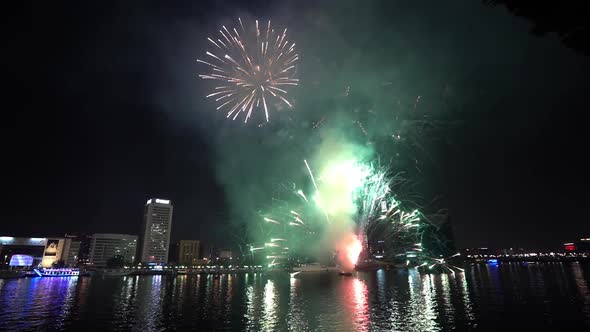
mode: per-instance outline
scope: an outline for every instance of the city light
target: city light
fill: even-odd
[[[32,256],[20,254],[16,254],[11,257],[10,261],[9,266],[16,266],[20,267],[27,266],[31,266],[33,263],[34,258]]]
[[[39,242],[46,241],[46,238],[30,238],[29,240],[32,242]]]
[[[9,22],[11,37],[4,40],[11,76],[7,80],[19,107],[7,110],[7,195],[0,247],[0,330],[127,330],[180,329],[275,331],[288,330],[368,331],[507,330],[590,330],[590,231],[586,215],[584,115],[590,104],[583,87],[590,62],[585,15],[574,3],[522,5],[496,0],[474,4],[362,2],[282,1],[135,2],[128,5],[99,7],[79,1],[75,6],[27,2]],[[212,111],[245,124],[222,122]]]
[[[567,251],[575,251],[576,249],[575,243],[564,243],[564,249]]]

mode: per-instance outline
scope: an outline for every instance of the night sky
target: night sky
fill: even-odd
[[[532,23],[511,13],[503,7],[487,6],[477,0],[444,2],[371,1],[369,5],[356,1],[316,1],[305,4],[301,1],[174,1],[174,6],[155,1],[128,1],[117,4],[74,2],[11,8],[3,44],[6,99],[3,122],[5,211],[0,228],[1,235],[30,236],[58,235],[69,232],[139,233],[144,203],[151,196],[173,200],[174,208],[173,239],[199,239],[219,245],[230,245],[235,226],[252,220],[252,212],[268,201],[273,184],[292,170],[292,161],[308,151],[303,142],[311,122],[326,114],[333,117],[337,109],[367,103],[377,108],[386,95],[411,105],[420,96],[419,111],[444,120],[441,130],[422,142],[424,148],[415,154],[421,165],[418,174],[411,165],[420,195],[449,210],[458,246],[492,246],[555,247],[566,240],[590,236],[587,146],[588,76],[589,58],[565,46],[554,33],[540,37],[531,34]],[[227,119],[204,97],[209,87],[196,76],[204,70],[194,61],[205,53],[205,38],[239,16],[246,20],[259,17],[288,28],[302,55],[299,74],[302,83],[294,97],[298,103],[292,117],[278,115],[266,128]],[[349,85],[351,99],[335,101]],[[374,92],[386,82],[389,90]]]

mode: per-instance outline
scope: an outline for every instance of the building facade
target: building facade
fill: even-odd
[[[45,247],[47,243],[47,238],[23,238],[7,236],[0,236],[0,256],[2,259],[2,264],[0,268],[4,269],[8,269],[12,260],[12,257],[23,256],[33,257],[32,261],[27,260],[26,265],[17,265],[20,266],[37,266],[42,260]]]
[[[87,265],[89,262],[90,247],[92,240],[92,235],[80,233],[66,233],[64,238],[68,238],[72,240],[71,246],[67,256],[66,265],[72,266]]]
[[[13,255],[24,255],[32,257],[31,266],[35,266],[40,265],[45,268],[51,268],[54,263],[60,263],[68,264],[68,256],[72,247],[72,240],[69,238],[24,238],[5,236],[0,236],[0,253],[3,255],[4,261],[9,262]]]
[[[177,242],[172,244],[171,243],[169,250],[168,263],[170,264],[172,263],[178,265],[179,259],[180,248],[180,244]]]
[[[136,256],[137,242],[138,238],[134,235],[118,234],[94,234],[91,238],[89,261],[89,265],[99,268],[103,268],[107,266],[107,262],[115,256],[121,256],[125,262],[134,263]]]
[[[72,266],[78,266],[80,248],[81,246],[81,241],[77,241],[72,239],[71,241],[70,239],[70,244],[68,250],[64,252],[64,258],[63,260],[65,265]]]
[[[219,256],[217,256],[221,259],[232,259],[232,251],[229,249],[221,249],[219,252]]]
[[[159,199],[148,199],[144,209],[144,218],[140,235],[140,252],[139,257],[141,262],[145,263],[166,264],[168,263],[173,210],[173,206],[169,200]]]
[[[180,240],[178,250],[179,251],[178,256],[178,261],[179,265],[194,265],[199,260],[200,256],[200,241],[196,240]]]

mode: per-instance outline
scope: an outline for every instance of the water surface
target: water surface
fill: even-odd
[[[289,274],[270,275],[258,274],[155,276],[34,278],[0,280],[0,331],[47,330],[77,330],[86,329],[112,331],[217,330],[274,331],[424,331],[457,330],[461,331],[504,330],[577,330],[590,329],[590,266],[578,264],[547,263],[531,264],[472,265],[463,273],[435,275],[421,274],[413,270],[385,270],[357,273],[351,278],[328,273],[300,274],[292,278]]]

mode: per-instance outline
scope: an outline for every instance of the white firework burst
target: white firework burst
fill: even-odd
[[[285,104],[289,107],[294,106],[288,99],[288,88],[298,85],[299,81],[296,77],[296,67],[299,56],[295,50],[295,44],[288,40],[286,27],[282,32],[276,32],[271,26],[271,22],[261,25],[256,19],[254,27],[249,29],[244,27],[242,20],[238,17],[239,31],[235,27],[230,30],[224,25],[219,32],[219,38],[208,37],[212,50],[206,52],[209,61],[196,60],[208,66],[209,73],[198,75],[203,79],[213,80],[217,83],[211,93],[206,96],[215,99],[218,110],[222,109],[227,111],[227,118],[237,119],[240,114],[245,114],[245,123],[250,118],[254,110],[264,110],[266,121],[269,122],[269,108],[273,105]]]

